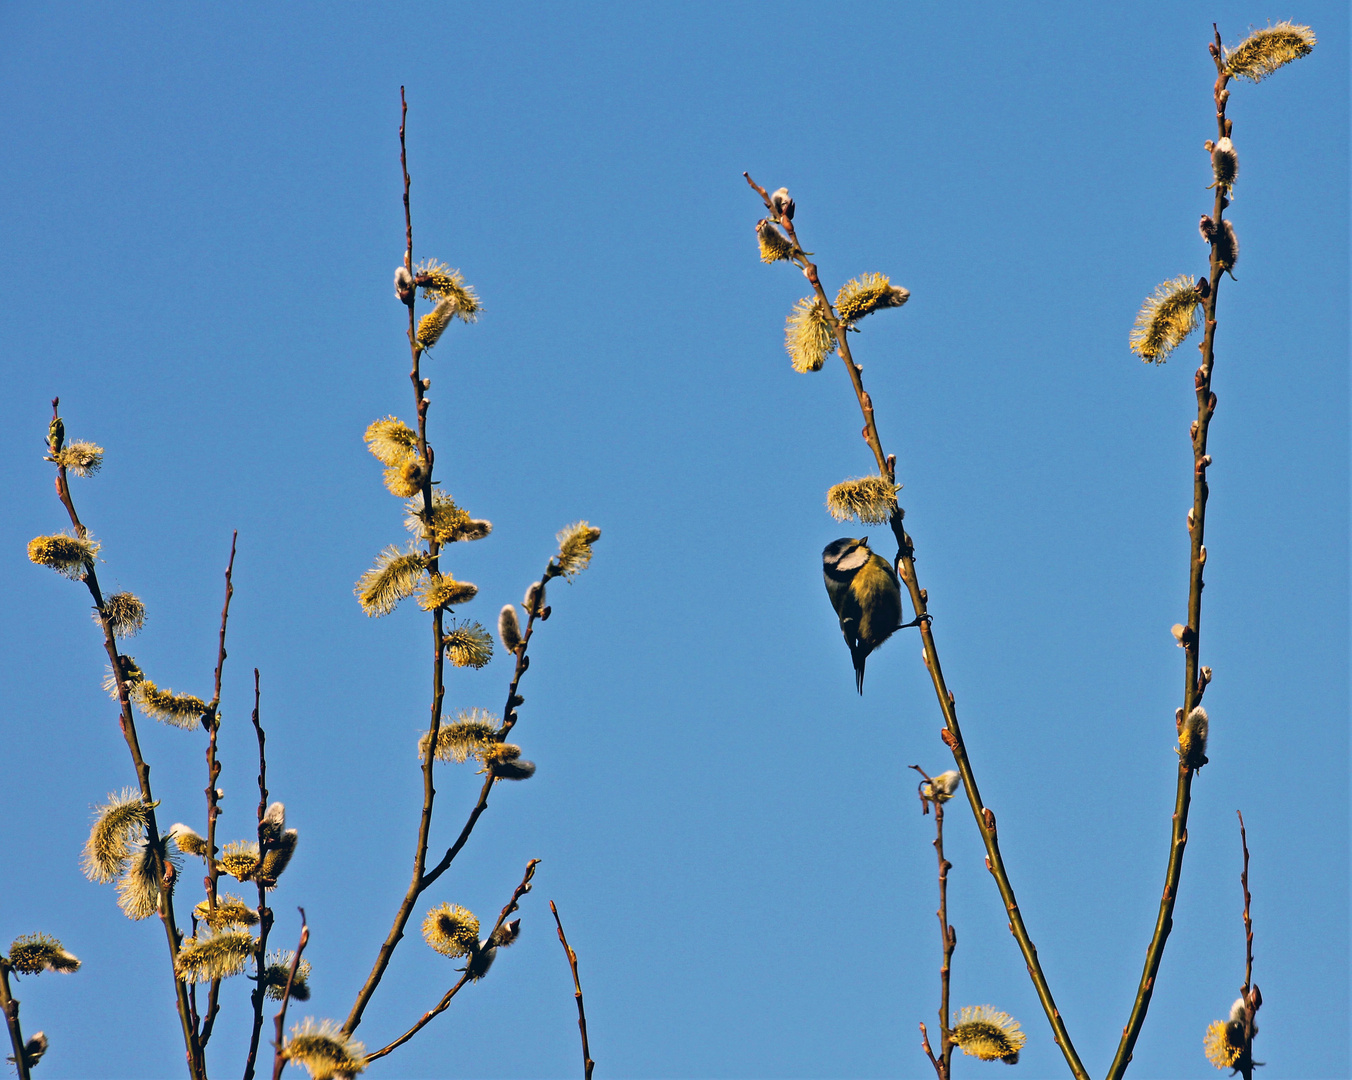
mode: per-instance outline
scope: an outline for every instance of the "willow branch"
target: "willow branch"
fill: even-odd
[[[435,799],[433,767],[444,693],[443,611],[439,607],[433,614],[433,684],[428,746],[422,761],[424,795],[410,883],[371,971],[360,990],[343,1027],[343,1034],[350,1036],[360,1024],[363,1013],[389,965],[393,952],[402,938],[418,897],[424,888],[423,880]],[[418,341],[415,309],[416,289],[408,298],[408,335],[411,357],[410,379],[413,386],[417,418],[417,446],[424,476],[421,492],[424,510],[430,513],[432,502],[432,470],[434,457],[425,437],[428,403],[425,393],[430,383],[420,375],[421,346]],[[406,228],[405,266],[411,272],[413,264],[410,193],[411,181],[407,166],[406,139],[407,102],[401,86],[400,155]],[[439,570],[439,543],[431,538],[428,551],[428,569],[435,575]]]
[[[284,1032],[285,1017],[293,986],[303,951],[308,942],[309,934],[304,909],[298,907],[301,916],[302,926],[297,948],[292,959],[280,1006],[275,1017],[275,1049],[273,1069],[273,1080],[280,1080],[285,1063],[284,1050],[285,1045]]]
[[[911,765],[912,769],[918,772],[930,785],[931,796],[926,796],[922,787],[920,797],[923,813],[927,815],[932,804],[935,815],[936,838],[933,844],[938,858],[938,879],[939,907],[936,913],[940,924],[942,957],[940,972],[940,1004],[939,1013],[941,1040],[940,1053],[937,1057],[932,1051],[924,1023],[920,1025],[923,1048],[936,1072],[938,1080],[949,1080],[953,1047],[950,1038],[950,983],[951,961],[956,945],[956,932],[948,922],[946,898],[947,877],[952,865],[945,858],[943,845],[944,799],[939,797],[933,786],[932,778],[917,765]]]
[[[16,1065],[18,1080],[30,1080],[30,1073],[24,1049],[25,1041],[22,1035],[19,1018],[20,1001],[13,997],[9,983],[10,965],[4,957],[0,955],[0,1009],[4,1014]]]
[[[253,1080],[263,1021],[263,1012],[267,985],[265,980],[267,943],[273,920],[273,912],[267,906],[266,887],[260,876],[257,883],[259,924],[260,930],[255,951],[256,984],[251,994],[253,1017],[250,1039],[243,1080]],[[251,720],[257,736],[259,768],[258,778],[259,800],[257,808],[257,819],[260,860],[264,857],[271,839],[271,829],[265,836],[264,821],[269,793],[266,784],[265,734],[260,722],[260,687],[259,670],[254,668],[255,700]]]
[[[529,666],[528,648],[535,629],[536,619],[547,617],[547,610],[543,608],[542,601],[538,601],[528,613],[526,626],[522,632],[521,643],[515,651],[515,664],[513,676],[509,685],[503,723],[499,734],[504,740],[519,718],[515,709],[525,701],[518,692],[521,679]],[[487,808],[489,796],[497,779],[490,774],[485,779],[478,798],[457,838],[434,867],[426,872],[422,880],[423,890],[431,885],[447,870],[467,842],[479,818]],[[551,557],[542,581],[548,580],[552,575],[556,561]]]
[[[233,534],[228,565],[225,574],[225,597],[222,610],[217,661],[214,676],[214,695],[202,720],[210,735],[206,753],[208,782],[205,791],[208,809],[206,842],[208,855],[207,862],[208,872],[204,882],[209,910],[214,911],[218,898],[219,868],[215,858],[217,851],[215,844],[216,822],[219,815],[219,791],[217,783],[221,770],[217,757],[217,739],[219,728],[219,708],[224,663],[226,659],[226,633],[230,602],[233,595],[232,575],[238,534],[236,529]],[[203,1048],[208,1044],[219,1008],[220,979],[213,979],[210,984],[207,1010],[200,1034],[200,1044]]]
[[[1197,417],[1190,427],[1194,456],[1194,503],[1189,515],[1190,555],[1188,622],[1181,641],[1185,650],[1185,682],[1181,715],[1184,719],[1200,703],[1207,683],[1199,665],[1203,571],[1206,558],[1204,543],[1205,514],[1209,491],[1206,471],[1212,460],[1207,454],[1208,429],[1218,401],[1211,390],[1218,295],[1223,271],[1214,240],[1210,258],[1210,289],[1204,301],[1205,320],[1201,363],[1195,374]],[[1194,769],[1180,756],[1165,885],[1155,927],[1147,952],[1144,967],[1132,1009],[1106,1080],[1120,1080],[1128,1066],[1148,1010],[1155,981],[1172,926],[1172,915],[1177,897],[1187,839],[1187,826]],[[1219,138],[1229,136],[1232,124],[1225,114],[1228,90],[1219,30],[1210,48],[1218,71],[1213,93]],[[1228,203],[1223,185],[1216,184],[1213,216],[1218,232]]]
[[[1252,1043],[1257,1032],[1255,1016],[1262,1003],[1262,996],[1257,986],[1252,983],[1253,951],[1253,933],[1250,909],[1251,899],[1248,882],[1249,852],[1242,814],[1237,811],[1240,826],[1243,861],[1241,880],[1244,904],[1243,908],[1246,954],[1244,983],[1241,989],[1241,998],[1245,1009],[1244,1053],[1236,1064],[1245,1080],[1252,1080],[1254,1066],[1259,1063],[1253,1062]]]
[[[120,728],[132,759],[145,812],[146,838],[157,877],[161,884],[158,912],[165,930],[175,990],[176,1005],[180,1020],[189,1072],[195,1080],[205,1080],[205,1068],[185,984],[177,975],[175,964],[181,939],[176,923],[173,901],[174,872],[162,849],[150,779],[150,767],[144,759],[139,744],[127,686],[124,678],[115,636],[107,615],[93,562],[86,565],[84,581],[92,598],[104,636],[104,645],[111,665],[120,707]],[[57,463],[56,492],[80,538],[87,538],[87,530],[80,520],[70,493],[66,466]],[[53,419],[58,416],[59,398],[52,398]]]
[[[994,878],[1009,917],[1009,926],[1025,961],[1036,992],[1067,1063],[1077,1080],[1088,1080],[1089,1074],[1080,1060],[1061,1017],[1020,910],[1000,852],[994,813],[983,803],[961,733],[954,698],[944,679],[927,607],[927,591],[920,587],[914,564],[914,545],[903,524],[904,511],[898,506],[889,523],[898,544],[897,570],[908,591],[922,639],[924,660],[931,677],[945,725],[942,736],[953,755],[987,855],[987,866]],[[773,217],[786,232],[798,252],[793,260],[811,283],[831,327],[865,421],[861,433],[875,458],[881,475],[895,484],[895,456],[885,455],[877,429],[872,401],[862,384],[862,368],[852,359],[846,327],[839,319],[818,277],[816,266],[806,257],[787,213],[778,214],[766,190],[744,173],[747,183],[759,193]]]
[[[435,1007],[429,1010],[403,1034],[382,1048],[367,1056],[366,1061],[370,1062],[387,1055],[407,1042],[433,1019],[445,1010],[462,987],[472,980],[467,965],[465,973],[446,993]],[[528,862],[522,881],[517,887],[508,903],[502,910],[493,928],[485,940],[491,942],[506,921],[519,908],[519,901],[530,889],[530,883],[540,859],[533,859]]]
[[[584,1065],[584,1080],[591,1080],[595,1062],[590,1056],[583,995],[578,971],[577,956],[567,940],[554,902],[550,900],[550,909],[556,922],[558,936],[567,957],[572,974],[575,988],[575,996],[579,1017],[578,1021],[580,1032]]]

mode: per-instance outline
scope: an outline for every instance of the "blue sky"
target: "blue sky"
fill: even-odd
[[[359,436],[373,418],[411,413],[402,313],[389,284],[404,241],[396,139],[399,85],[407,85],[416,252],[460,267],[486,304],[480,324],[452,329],[428,361],[438,476],[495,533],[455,556],[453,571],[482,590],[462,614],[488,623],[539,574],[560,526],[583,517],[605,529],[591,570],[551,592],[554,615],[534,641],[517,736],[538,776],[497,792],[469,847],[422,906],[451,900],[492,918],[533,856],[542,860],[517,947],[373,1077],[560,1077],[580,1070],[569,975],[547,911],[554,898],[580,956],[597,1077],[926,1077],[915,1026],[938,1008],[932,819],[920,817],[908,765],[948,766],[915,632],[901,632],[871,659],[862,701],[819,577],[821,547],[846,532],[821,506],[827,486],[872,468],[843,370],[796,375],[781,349],[783,317],[807,288],[791,268],[759,263],[751,230],[762,212],[740,173],[796,195],[799,231],[830,289],[866,270],[888,273],[913,299],[866,322],[855,346],[899,480],[945,670],[1026,918],[1081,1056],[1102,1075],[1126,1018],[1164,881],[1183,663],[1168,630],[1185,615],[1193,344],[1157,369],[1125,348],[1138,305],[1160,280],[1206,267],[1195,221],[1208,208],[1212,20],[1229,44],[1273,18],[1311,23],[1321,40],[1313,56],[1230,98],[1241,170],[1232,212],[1242,256],[1220,299],[1202,656],[1213,667],[1211,763],[1198,779],[1177,922],[1131,1076],[1210,1077],[1201,1034],[1235,997],[1243,965],[1236,808],[1248,821],[1262,1018],[1258,1054],[1281,1077],[1339,1076],[1348,1054],[1348,17],[1345,5],[1170,4],[802,5],[8,6],[1,16],[3,479],[0,939],[42,928],[84,959],[81,973],[22,981],[24,1027],[50,1035],[44,1077],[175,1077],[182,1061],[159,927],[130,923],[77,865],[92,803],[133,780],[82,589],[26,562],[24,543],[65,524],[41,450],[53,395],[71,432],[108,448],[103,473],[73,486],[84,519],[103,542],[101,580],[139,593],[151,615],[132,651],[157,682],[208,697],[229,532],[240,531],[224,701],[222,839],[248,836],[255,798],[250,673],[261,668],[270,783],[302,840],[274,904],[287,943],[302,904],[311,920],[314,999],[293,1014],[344,1017],[405,889],[422,789],[414,749],[428,707],[424,617],[409,605],[382,621],[361,614],[350,584],[404,529]],[[990,1003],[1019,1017],[1029,1035],[1021,1075],[1064,1075],[962,805],[949,816],[955,1005]],[[410,934],[358,1035],[380,1046],[436,1001],[456,974]],[[202,821],[203,739],[141,722],[165,821]],[[247,985],[231,986],[211,1053],[214,1076],[242,1069]],[[471,766],[443,769],[434,844],[449,845],[478,789]],[[447,708],[500,707],[510,672],[503,660],[451,679]],[[1005,1069],[960,1059],[960,1077]]]

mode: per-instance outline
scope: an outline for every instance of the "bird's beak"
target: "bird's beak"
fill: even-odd
[[[857,542],[861,547],[868,548],[869,542],[868,536],[863,538],[860,538]]]

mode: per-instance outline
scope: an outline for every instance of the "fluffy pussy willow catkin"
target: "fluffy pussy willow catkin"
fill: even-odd
[[[37,537],[30,541],[27,547],[27,553],[31,562],[51,568],[73,580],[82,580],[93,563],[101,545],[87,537],[72,536],[63,533]]]
[[[52,455],[57,464],[66,468],[68,472],[80,477],[88,477],[98,472],[103,462],[104,448],[88,441],[72,441]]]
[[[874,273],[866,273],[848,282],[839,290],[836,302],[837,315],[841,322],[851,325],[868,314],[881,309],[900,307],[908,301],[909,293],[906,289],[891,286],[888,276]]]
[[[285,992],[295,954],[291,951],[278,951],[267,954],[263,977],[265,988],[265,995],[272,1000],[281,1001]],[[311,995],[308,981],[312,971],[312,964],[302,957],[297,965],[294,977],[291,982],[291,999],[301,1001],[308,1001]]]
[[[256,880],[262,882],[268,890],[275,888],[281,875],[291,861],[298,843],[298,829],[288,829],[278,839],[275,847],[271,847],[264,854],[255,875]]]
[[[205,839],[184,823],[174,823],[165,835],[173,841],[179,850],[185,854],[200,857],[205,859],[208,852],[208,846]]]
[[[465,956],[478,949],[479,921],[471,911],[458,905],[445,903],[427,912],[422,927],[424,939],[431,948],[449,957]]]
[[[1202,300],[1192,276],[1182,275],[1159,284],[1151,296],[1146,299],[1137,317],[1129,338],[1129,348],[1147,362],[1163,363],[1171,352],[1188,336],[1198,328],[1200,320],[1198,310]]]
[[[1010,1064],[1017,1062],[1020,1051],[1026,1042],[1026,1036],[1020,1029],[1020,1024],[1007,1014],[988,1005],[963,1007],[951,1034],[952,1042],[962,1048],[965,1054],[989,1061],[1000,1060]]]
[[[828,356],[836,350],[837,343],[823,308],[816,297],[797,300],[786,322],[785,337],[785,347],[795,371],[805,373],[820,370]]]
[[[250,880],[254,877],[260,865],[259,848],[258,842],[244,841],[233,841],[225,845],[217,862],[218,870],[242,882]]]
[[[11,944],[8,954],[8,963],[13,970],[21,974],[37,974],[47,971],[71,973],[79,969],[80,960],[67,951],[58,939],[43,933],[35,933],[18,937]]]
[[[110,793],[107,802],[96,808],[94,821],[83,851],[82,870],[91,881],[107,884],[117,878],[134,845],[142,840],[147,817],[146,809],[138,789],[128,787],[115,794]]]
[[[426,611],[433,611],[444,608],[451,608],[469,602],[477,595],[477,586],[471,583],[458,581],[449,575],[437,575],[429,578],[418,597],[419,606]]]
[[[453,625],[444,638],[447,656],[454,666],[480,669],[490,662],[493,652],[493,643],[491,635],[478,621],[470,621],[457,625]]]
[[[438,731],[437,744],[434,756],[437,761],[463,763],[469,756],[478,754],[484,747],[495,742],[501,719],[486,710],[474,708],[469,710],[461,710],[454,721],[444,720]],[[431,731],[422,734],[419,743],[419,758],[425,758]]]
[[[418,345],[425,349],[433,347],[449,325],[456,311],[456,301],[451,298],[443,298],[436,305],[432,311],[423,316],[419,322],[416,337]]]
[[[416,457],[407,459],[401,464],[388,467],[383,474],[383,482],[392,495],[401,498],[409,498],[419,493],[426,478],[426,471],[422,461]]]
[[[193,907],[193,915],[199,922],[203,922],[213,930],[239,929],[255,925],[260,921],[257,912],[240,897],[232,894],[228,894],[218,900],[213,909],[206,899]]]
[[[104,597],[103,616],[107,621],[109,628],[116,638],[123,639],[134,636],[143,628],[146,614],[144,603],[132,593],[125,591],[120,591]],[[99,622],[99,614],[97,610],[93,613],[94,622]]]
[[[1238,173],[1238,157],[1232,141],[1229,137],[1224,137],[1214,144],[1208,143],[1211,148],[1214,181],[1211,187],[1218,187],[1227,195],[1231,194]]]
[[[253,958],[256,946],[255,938],[247,930],[225,930],[188,939],[182,944],[175,962],[176,974],[186,982],[204,982],[232,977],[243,972],[248,961]]]
[[[1204,1039],[1204,1051],[1209,1062],[1219,1069],[1231,1068],[1238,1062],[1244,1051],[1243,1024],[1216,1020],[1208,1026]]]
[[[161,690],[149,679],[143,679],[129,690],[130,700],[146,715],[163,723],[187,730],[196,730],[207,709],[207,704],[201,699],[191,694],[176,694],[170,689]]]
[[[364,1071],[366,1065],[365,1044],[344,1035],[336,1022],[327,1019],[318,1024],[313,1018],[306,1018],[304,1023],[293,1028],[282,1049],[282,1057],[307,1069],[312,1080],[335,1080],[354,1076]]]
[[[378,555],[374,566],[359,578],[354,588],[354,592],[367,616],[379,617],[391,613],[400,601],[414,594],[426,570],[427,561],[424,553],[414,549],[403,552],[391,544]]]
[[[1275,25],[1257,30],[1236,48],[1225,52],[1225,70],[1231,75],[1257,83],[1285,65],[1309,54],[1317,43],[1316,36],[1310,27],[1285,21]]]
[[[1198,770],[1207,763],[1206,749],[1209,732],[1209,719],[1205,708],[1197,706],[1188,713],[1187,717],[1178,723],[1179,757],[1190,770]]]
[[[370,452],[385,466],[398,466],[417,455],[417,435],[397,417],[390,416],[371,422],[364,434],[364,440]]]
[[[415,282],[423,288],[424,299],[449,300],[454,303],[454,315],[466,323],[475,322],[482,309],[481,302],[473,288],[465,284],[463,276],[459,271],[435,261],[421,262],[415,270]]]
[[[782,260],[790,260],[796,252],[796,248],[769,219],[763,219],[757,223],[756,230],[761,260],[767,264]]]
[[[156,914],[162,889],[160,879],[156,871],[154,854],[147,843],[131,855],[117,884],[119,906],[130,920],[141,920]],[[161,851],[163,861],[176,869],[174,861]]]
[[[566,578],[571,578],[588,566],[593,556],[593,546],[601,536],[601,529],[590,526],[587,521],[578,521],[563,528],[556,536],[559,546],[556,572]]]
[[[897,510],[896,494],[902,486],[891,482],[881,475],[849,479],[830,488],[827,494],[826,505],[830,514],[838,521],[856,519],[866,524],[886,524]]]

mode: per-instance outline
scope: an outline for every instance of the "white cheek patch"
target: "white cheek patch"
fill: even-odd
[[[856,548],[837,562],[837,569],[844,571],[852,571],[857,570],[865,565],[871,556],[870,549],[861,546]]]

